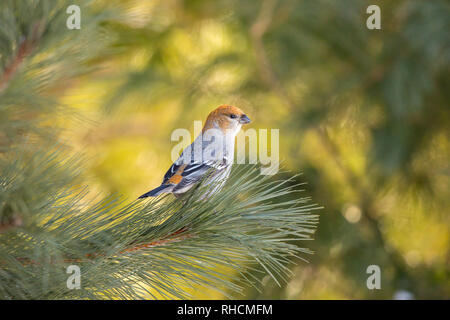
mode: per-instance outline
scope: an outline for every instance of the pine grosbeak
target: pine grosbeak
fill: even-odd
[[[222,188],[230,173],[234,158],[234,150],[235,138],[243,124],[247,124],[251,121],[245,113],[240,109],[236,107],[225,105],[221,105],[210,113],[207,118],[201,134],[195,140],[192,144],[185,149],[177,160],[172,165],[166,173],[160,186],[146,193],[138,198],[142,198],[156,196],[165,193],[173,193],[177,198],[181,196],[205,178],[204,183],[211,184],[211,188],[208,192],[208,195],[214,193]]]

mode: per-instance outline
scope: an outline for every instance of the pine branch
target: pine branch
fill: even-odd
[[[12,228],[20,227],[22,225],[22,221],[21,217],[17,214],[13,214],[12,216],[6,219],[2,219],[7,221],[2,221],[0,224],[0,234],[5,232],[11,229]]]
[[[84,54],[86,37],[93,43],[100,19],[91,19],[89,12],[83,11],[83,38],[72,32],[60,32],[68,1],[60,0],[51,11],[44,0],[38,10],[19,10],[36,4],[32,2],[1,2],[2,10],[15,19],[5,20],[4,30],[13,30],[11,36],[1,40],[8,48],[2,55],[2,62],[9,61],[0,76],[1,90],[0,110],[5,116],[0,118],[1,131],[7,132],[13,143],[6,145],[0,157],[0,220],[2,224],[0,235],[0,297],[5,299],[80,298],[169,298],[190,296],[186,288],[200,286],[237,294],[247,285],[257,286],[257,277],[249,272],[258,264],[279,283],[286,281],[290,272],[288,266],[294,259],[311,252],[298,246],[297,241],[309,240],[317,223],[317,216],[311,213],[319,207],[306,204],[307,200],[298,196],[296,187],[291,180],[275,181],[260,175],[257,167],[236,167],[223,191],[204,201],[201,196],[207,191],[200,185],[185,202],[165,197],[128,203],[114,195],[95,202],[89,202],[87,190],[78,188],[81,157],[70,156],[59,146],[34,140],[24,145],[22,135],[38,132],[41,128],[35,120],[39,114],[45,115],[58,110],[52,100],[42,94],[61,80],[77,75],[91,55]],[[66,285],[67,275],[65,271],[68,264],[78,264],[82,271],[82,290],[69,290]],[[34,30],[30,36],[22,37],[16,21],[25,22],[28,30]],[[18,108],[24,112],[18,117],[14,114]],[[33,60],[40,53],[41,61]],[[16,43],[20,43],[17,50],[13,50]],[[51,67],[52,73],[48,73],[46,67]]]
[[[43,25],[40,21],[34,24],[32,35],[28,38],[23,38],[21,42],[18,47],[17,51],[10,64],[10,65],[5,68],[2,75],[0,75],[0,94],[6,89],[10,81],[13,77],[26,57],[30,55],[33,51],[42,35],[44,31]]]
[[[291,241],[309,239],[318,217],[309,213],[318,206],[305,205],[306,199],[298,198],[295,189],[286,185],[286,181],[274,182],[260,175],[256,167],[243,167],[233,170],[231,181],[222,192],[206,202],[201,200],[202,193],[208,191],[201,187],[197,190],[187,204],[167,197],[158,198],[148,201],[135,201],[127,205],[116,197],[107,198],[94,204],[80,207],[79,203],[85,198],[85,193],[61,192],[45,205],[31,210],[38,210],[26,227],[19,228],[16,232],[0,234],[0,261],[3,269],[0,275],[0,290],[4,298],[13,297],[43,298],[84,297],[99,298],[112,297],[133,298],[147,296],[136,288],[137,285],[151,288],[151,294],[167,297],[188,297],[183,288],[198,284],[218,290],[226,288],[237,293],[243,289],[235,284],[239,278],[242,285],[256,285],[246,269],[255,263],[261,264],[275,280],[287,279],[289,258],[310,252],[296,245]],[[65,288],[66,275],[62,272],[69,263],[81,265],[84,289],[73,292]],[[47,271],[51,273],[51,281],[45,289],[38,285]],[[30,287],[25,288],[15,285],[12,279],[24,279],[25,274]],[[285,197],[291,197],[289,201],[279,201]]]
[[[144,242],[140,243],[132,242],[128,247],[123,250],[118,253],[120,254],[125,254],[139,250],[161,246],[192,237],[192,234],[183,234],[188,228],[185,227],[171,234],[160,239],[149,242]],[[80,258],[74,259],[76,258],[64,258],[60,261],[54,261],[51,263],[84,263],[92,261],[97,258],[106,256],[102,253],[89,253],[91,254],[86,254],[84,259]],[[0,225],[0,233],[4,232],[9,229],[15,227],[21,226],[23,224],[19,218],[15,218],[8,224],[4,224]],[[19,257],[15,258],[26,266],[37,263],[35,261],[24,258]]]

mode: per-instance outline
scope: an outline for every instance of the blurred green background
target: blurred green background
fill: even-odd
[[[81,77],[65,89],[61,103],[76,109],[89,121],[61,121],[68,130],[65,139],[89,157],[87,180],[94,191],[105,193],[118,192],[132,199],[158,185],[171,162],[169,153],[176,143],[170,141],[171,132],[177,128],[193,129],[193,120],[204,120],[208,112],[220,104],[232,104],[244,110],[252,120],[251,128],[280,129],[280,158],[289,172],[275,177],[302,172],[297,182],[307,182],[304,193],[323,207],[315,240],[303,244],[315,251],[307,263],[299,262],[289,283],[279,288],[268,276],[260,293],[250,287],[242,298],[301,299],[337,299],[450,298],[449,175],[450,11],[448,1],[397,1],[317,0],[311,1],[163,0],[117,1],[93,1],[94,10],[114,9],[121,17],[105,23],[105,34],[112,39],[111,47],[89,63],[96,71]],[[366,9],[372,3],[381,7],[381,30],[368,30]],[[381,290],[368,290],[366,268],[374,264],[381,267]],[[198,290],[197,298],[221,298],[217,293]]]

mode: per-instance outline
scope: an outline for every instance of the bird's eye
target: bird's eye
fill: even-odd
[[[237,118],[237,115],[233,114],[230,114],[230,118],[234,119]]]

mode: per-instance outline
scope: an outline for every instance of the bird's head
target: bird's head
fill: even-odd
[[[231,130],[237,133],[240,129],[242,125],[250,122],[249,117],[240,109],[236,107],[228,105],[222,105],[217,108],[210,113],[207,118],[205,123],[204,130],[215,128],[220,128],[222,131]]]

